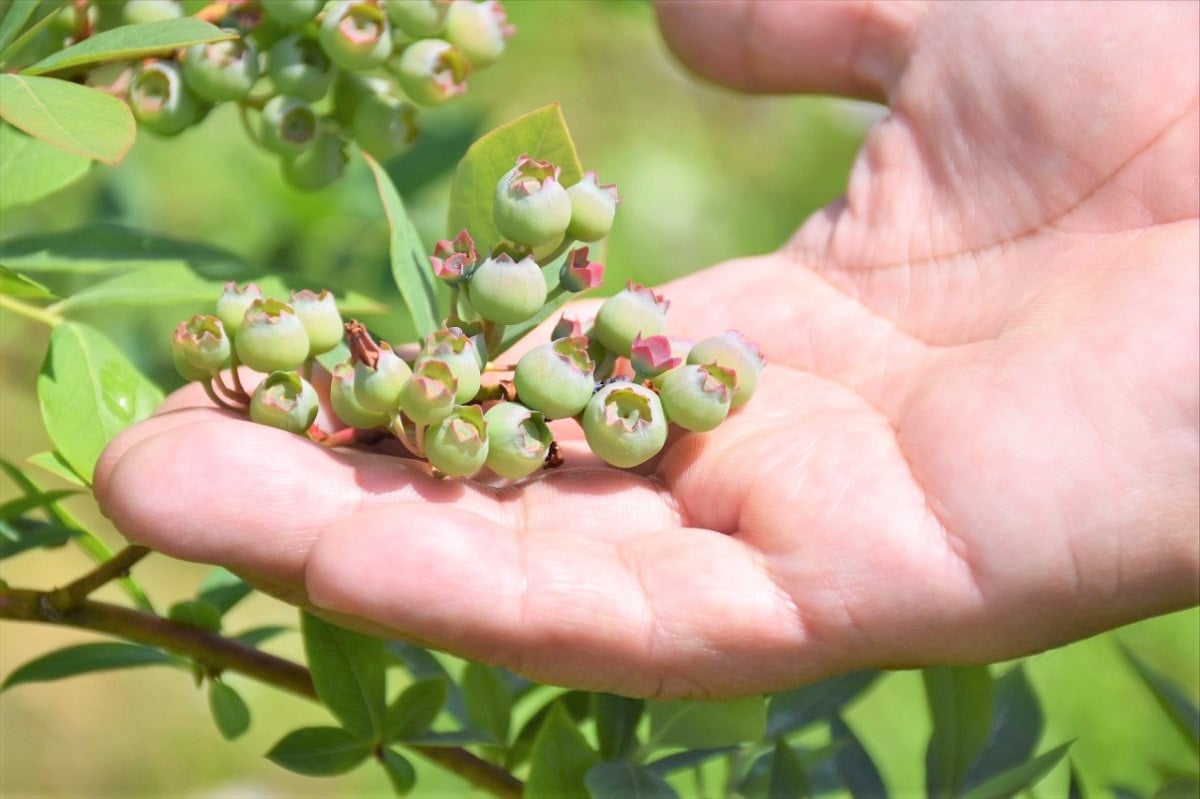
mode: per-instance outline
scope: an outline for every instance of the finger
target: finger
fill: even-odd
[[[679,0],[660,0],[656,7],[664,38],[674,53],[700,76],[744,91],[770,93],[803,92],[827,93],[878,101],[885,101],[906,63],[916,22],[924,9],[923,2],[871,2],[867,0],[820,2],[809,0],[730,0],[726,2],[683,2]]]

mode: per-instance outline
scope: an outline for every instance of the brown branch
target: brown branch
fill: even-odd
[[[301,665],[228,638],[146,612],[81,598],[65,612],[56,608],[52,597],[56,592],[0,587],[0,619],[52,624],[101,632],[129,641],[159,648],[191,659],[210,672],[232,671],[306,698],[319,701],[309,671]],[[436,764],[457,774],[477,787],[503,799],[520,799],[524,785],[507,771],[486,761],[463,749],[411,745],[406,747]],[[83,587],[93,572],[62,590],[77,586]],[[112,563],[124,554],[141,547],[129,547],[102,566]]]
[[[110,581],[127,576],[131,567],[151,552],[148,548],[134,545],[126,547],[107,560],[100,563],[91,571],[62,588],[50,592],[45,600],[56,614],[63,615],[75,608],[93,592]]]

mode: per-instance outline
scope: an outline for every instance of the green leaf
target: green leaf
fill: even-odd
[[[235,605],[250,594],[254,590],[239,577],[223,567],[218,567],[210,571],[201,584],[198,590],[197,599],[210,605],[217,610],[219,615],[224,615]]]
[[[62,498],[80,493],[76,490],[59,490],[46,492],[29,493],[21,497],[0,504],[0,520],[8,521],[23,515],[28,511],[37,508],[43,508],[55,503]]]
[[[0,118],[42,142],[70,153],[116,166],[132,146],[136,135],[136,123],[127,106],[120,100],[100,90],[57,79],[0,74]]]
[[[347,730],[363,737],[373,737],[382,733],[386,711],[385,696],[384,642],[378,638],[347,630],[324,621],[308,613],[301,613],[301,626],[307,660],[318,696]]]
[[[76,44],[54,53],[21,71],[25,75],[35,75],[70,70],[109,61],[128,61],[171,52],[195,44],[236,38],[236,34],[228,32],[194,17],[184,17],[162,21],[122,26],[98,33]]]
[[[675,746],[690,748],[712,748],[761,739],[765,735],[767,719],[767,705],[761,697],[748,697],[741,699],[713,702],[688,701],[648,702],[650,721],[650,738],[647,749]]]
[[[834,754],[834,764],[842,783],[849,791],[853,799],[885,799],[888,795],[887,789],[878,770],[870,756],[851,728],[843,721],[840,715],[834,714],[830,720],[830,732],[832,741],[842,744]]]
[[[62,546],[74,537],[75,531],[59,524],[26,518],[21,518],[10,521],[0,520],[0,559],[5,559],[28,550],[38,548],[53,548]]]
[[[167,616],[170,620],[209,632],[219,632],[221,623],[221,613],[217,608],[207,602],[191,600],[185,600],[173,604],[168,610]]]
[[[149,416],[163,400],[162,392],[141,374],[112,342],[93,328],[80,323],[65,322],[55,327],[37,382],[37,392],[47,433],[57,449],[72,469],[90,481],[96,460],[107,443],[126,427]]]
[[[736,750],[737,746],[725,746],[723,747],[693,749],[666,756],[647,764],[646,768],[656,774],[664,777],[679,770],[696,767],[714,758],[729,754]]]
[[[982,751],[967,773],[962,788],[968,789],[1029,760],[1032,756],[1042,735],[1043,719],[1038,700],[1022,668],[1019,664],[994,681],[994,709],[990,736]]]
[[[27,299],[54,299],[55,295],[43,285],[25,276],[11,270],[6,267],[0,266],[0,294]]]
[[[156,649],[136,644],[116,642],[99,642],[75,645],[49,653],[26,663],[11,672],[0,687],[1,691],[21,684],[57,680],[92,672],[153,665],[179,665],[172,657]]]
[[[88,486],[87,481],[70,467],[58,451],[45,451],[26,458],[26,462],[39,467],[62,479],[84,487]]]
[[[1159,787],[1153,795],[1153,799],[1194,799],[1200,795],[1200,776],[1194,775],[1189,775],[1172,779]]]
[[[363,155],[374,176],[390,229],[390,259],[393,279],[418,336],[423,337],[439,327],[438,301],[432,270],[428,257],[429,252],[422,244],[399,195],[385,170],[371,156]]]
[[[528,718],[512,741],[507,750],[504,762],[505,767],[511,771],[528,759],[532,751],[533,744],[546,718],[555,705],[561,704],[571,718],[577,725],[591,715],[592,694],[581,691],[567,691],[553,695],[532,715]]]
[[[1189,699],[1182,688],[1169,678],[1154,669],[1137,655],[1134,651],[1123,644],[1119,644],[1121,651],[1170,720],[1195,751],[1200,752],[1200,708]]]
[[[446,680],[438,677],[417,681],[404,689],[388,708],[383,736],[384,740],[402,740],[427,732],[445,704],[448,694]]]
[[[585,776],[585,784],[592,799],[678,799],[678,794],[662,777],[643,767],[627,762],[601,762],[591,768]]]
[[[961,799],[1001,799],[1012,796],[1034,785],[1053,769],[1066,754],[1071,743],[1067,742],[1027,762],[999,774],[978,785],[961,795]]]
[[[512,698],[500,674],[494,669],[482,664],[471,662],[466,665],[461,684],[469,725],[493,736],[495,745],[504,746],[508,745],[512,705]]]
[[[38,36],[42,30],[54,24],[57,14],[53,13],[44,13],[36,22],[26,27],[0,54],[0,67],[5,67],[11,58],[23,56],[23,48]]]
[[[1067,799],[1086,799],[1086,793],[1082,779],[1077,771],[1073,762],[1068,759],[1069,769],[1069,778]]]
[[[277,765],[294,772],[310,776],[330,776],[348,772],[364,761],[371,753],[373,746],[370,740],[361,738],[344,729],[335,727],[318,726],[297,729],[289,733],[268,752],[266,757]]]
[[[549,160],[561,168],[559,182],[564,186],[571,186],[582,178],[583,170],[559,105],[555,103],[534,111],[495,129],[481,137],[470,147],[458,166],[451,189],[449,216],[449,237],[465,227],[473,238],[480,253],[488,253],[502,239],[492,219],[492,204],[497,183],[504,174],[512,169],[520,155],[527,154],[538,160]]]
[[[530,771],[524,794],[525,799],[588,799],[589,795],[585,781],[587,773],[599,761],[599,757],[588,745],[583,735],[562,706],[556,704],[548,715],[536,739],[532,750]]]
[[[464,725],[468,724],[466,709],[461,690],[453,678],[439,660],[428,650],[415,645],[399,641],[391,641],[386,644],[387,652],[395,661],[403,665],[415,681],[432,677],[439,677],[445,680],[449,693],[445,709],[459,722]]]
[[[411,792],[416,783],[417,776],[414,767],[406,758],[394,750],[384,749],[381,754],[379,761],[384,769],[395,792],[399,796],[403,796]]]
[[[99,224],[61,232],[24,236],[0,242],[0,264],[27,274],[54,272],[97,275],[151,267],[163,269],[181,265],[202,276],[216,280],[243,278],[249,269],[237,256],[215,247],[171,239],[115,225]]]
[[[600,755],[605,760],[617,760],[627,757],[637,746],[637,728],[645,707],[644,700],[625,697],[602,693],[594,694],[594,714]]]
[[[829,679],[798,689],[775,694],[770,698],[767,733],[769,738],[799,730],[813,723],[826,720],[835,713],[839,712],[872,686],[881,673],[875,669],[850,673]]]
[[[88,173],[92,163],[92,159],[53,147],[19,131],[8,124],[0,123],[0,212],[32,203],[50,195],[80,179]]]
[[[220,681],[213,680],[209,682],[209,705],[212,716],[221,735],[227,740],[235,740],[248,730],[251,718],[249,708],[235,689]]]
[[[13,0],[0,23],[0,57],[4,56],[4,51],[15,38],[36,9],[41,0]]]
[[[428,732],[405,739],[404,743],[411,746],[456,748],[470,746],[494,745],[494,739],[491,734],[475,730],[456,730],[445,732]]]
[[[973,761],[987,740],[991,729],[993,702],[993,684],[986,665],[965,667],[944,667],[925,669],[923,675],[926,697],[933,726],[926,753],[926,791],[930,799],[953,796],[957,794]]]
[[[789,799],[795,797],[812,795],[806,770],[790,745],[782,737],[777,739],[773,755],[766,795],[767,799]]]
[[[268,640],[281,634],[293,631],[292,628],[281,625],[265,625],[252,628],[232,637],[233,639],[252,647],[259,647]]]

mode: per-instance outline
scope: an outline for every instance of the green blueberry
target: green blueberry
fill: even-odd
[[[445,27],[447,13],[450,7],[449,0],[383,0],[385,11],[393,25],[412,38],[417,39],[435,36],[441,33]]]
[[[605,300],[598,311],[593,324],[593,334],[605,348],[620,356],[630,357],[633,342],[640,334],[644,339],[662,333],[665,325],[665,316],[669,303],[650,289],[630,281],[622,291]]]
[[[468,477],[480,470],[486,462],[489,450],[489,440],[486,423],[478,406],[471,405],[457,407],[426,434],[424,449],[426,457],[432,467],[447,476]]]
[[[369,411],[358,402],[355,393],[355,378],[356,372],[354,364],[348,361],[336,365],[332,371],[330,390],[330,405],[335,416],[345,424],[358,429],[370,429],[387,425],[389,421],[389,413]]]
[[[319,121],[312,107],[301,99],[279,95],[266,102],[260,117],[260,137],[263,146],[275,153],[290,157],[296,157],[314,144],[321,133]]]
[[[245,98],[259,77],[258,53],[249,40],[241,38],[192,45],[187,49],[182,65],[184,79],[197,96],[212,102],[236,101]]]
[[[408,149],[416,139],[417,129],[415,122],[416,109],[413,105],[387,95],[372,93],[358,104],[353,120],[352,129],[353,137],[362,149],[380,161],[386,161],[399,155]]]
[[[215,313],[220,320],[229,335],[235,336],[242,325],[247,311],[254,301],[263,299],[262,290],[254,283],[247,283],[245,287],[239,287],[236,282],[226,282],[216,304]]]
[[[360,405],[369,411],[384,413],[395,411],[399,407],[402,389],[412,375],[412,371],[408,364],[394,352],[386,342],[380,342],[377,362],[372,366],[360,361],[355,364],[354,394]]]
[[[185,83],[176,64],[168,60],[151,60],[138,67],[131,81],[128,100],[132,113],[140,125],[159,134],[169,136],[177,134],[197,121],[200,116],[200,103]]]
[[[541,412],[548,420],[574,416],[584,409],[594,392],[594,363],[588,354],[588,339],[582,336],[561,339],[540,345],[526,352],[518,361],[514,374],[514,382],[519,400],[531,409]]]
[[[281,169],[284,179],[294,187],[306,191],[314,191],[325,187],[341,177],[348,162],[348,157],[345,150],[346,141],[333,131],[322,131],[310,147],[294,156],[284,156],[281,160]]]
[[[725,333],[704,339],[696,343],[688,353],[687,360],[688,364],[715,364],[731,370],[736,374],[736,388],[732,394],[731,409],[739,408],[751,399],[756,391],[759,377],[764,365],[764,361],[756,345],[748,341],[738,331],[730,330]]]
[[[264,12],[268,18],[284,28],[290,30],[302,27],[316,17],[325,4],[325,0],[267,0],[261,4]]]
[[[263,380],[252,394],[249,411],[251,421],[299,434],[305,433],[315,421],[319,407],[318,396],[313,386],[293,371],[274,371]]]
[[[596,173],[589,170],[581,180],[566,189],[571,202],[571,215],[567,230],[567,235],[579,241],[590,242],[598,241],[608,235],[613,223],[618,202],[618,193],[615,184],[598,185]]]
[[[496,186],[493,203],[493,220],[499,232],[511,241],[534,248],[554,244],[562,240],[571,218],[571,200],[566,191],[558,181],[559,168],[548,161],[537,161],[526,155],[521,155],[514,168],[501,177]]]
[[[279,93],[312,103],[318,101],[327,94],[332,84],[334,72],[332,63],[316,41],[296,34],[278,40],[268,52],[266,60],[268,73]]]
[[[587,443],[592,451],[605,462],[620,468],[629,468],[643,463],[661,451],[666,441],[668,425],[659,397],[651,390],[641,385],[628,382],[616,382],[601,387],[587,404],[582,416],[582,425]]]
[[[416,364],[412,376],[403,386],[399,399],[400,408],[406,416],[418,425],[429,425],[437,423],[448,416],[455,407],[456,381],[451,369],[445,362],[438,360],[426,360]]]
[[[367,70],[382,64],[392,52],[392,41],[390,25],[383,11],[372,2],[349,0],[339,0],[328,5],[320,28],[319,39],[322,47],[331,60],[342,69],[353,71]]]
[[[234,346],[239,360],[256,371],[263,372],[285,371],[298,368],[308,358],[309,344],[305,328],[290,306],[275,299],[254,300],[247,310],[242,324],[234,338]]]
[[[465,404],[471,401],[478,392],[481,384],[481,369],[479,356],[472,337],[466,336],[460,328],[452,327],[435,331],[427,337],[417,363],[427,360],[438,360],[447,364],[455,378],[456,383],[455,402],[459,404]]]
[[[217,372],[225,365],[231,354],[230,341],[221,322],[217,317],[209,315],[196,315],[187,320],[179,323],[172,337],[173,354],[184,361],[190,368],[186,373],[180,368],[181,374],[188,379],[203,379],[189,376],[199,373],[207,377]]]
[[[323,290],[318,294],[306,289],[292,292],[290,302],[294,311],[304,326],[309,340],[310,347],[309,356],[312,357],[330,351],[342,341],[344,329],[342,317],[337,308],[335,299],[329,291]]]
[[[121,10],[121,25],[145,24],[179,18],[184,16],[184,11],[178,0],[126,0]],[[101,7],[112,4],[95,4]],[[70,7],[70,12],[74,14],[74,9]]]
[[[440,39],[421,39],[405,47],[393,70],[400,87],[413,102],[425,106],[437,106],[466,91],[465,81],[470,69],[465,59],[454,46]]]
[[[484,420],[487,424],[488,450],[486,465],[497,475],[510,479],[520,479],[537,471],[544,465],[553,437],[542,414],[516,402],[498,402],[484,414]]]
[[[541,310],[545,303],[547,295],[547,287],[539,266],[533,258],[528,256],[516,262],[506,252],[494,258],[489,258],[474,268],[469,279],[467,292],[470,303],[483,318],[499,324],[517,324],[529,320]]]
[[[691,432],[703,432],[714,429],[724,421],[730,409],[732,397],[737,385],[737,376],[732,370],[713,364],[689,364],[671,370],[663,376],[659,386],[659,396],[668,420]]]
[[[495,62],[504,52],[507,39],[513,35],[515,28],[507,22],[503,6],[495,0],[476,2],[472,0],[452,0],[446,15],[444,37],[461,51],[474,69],[481,69]]]

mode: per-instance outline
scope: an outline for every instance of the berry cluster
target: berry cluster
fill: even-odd
[[[603,303],[588,326],[564,316],[554,328],[550,340],[525,352],[513,366],[495,365],[506,326],[527,324],[559,297],[601,285],[603,266],[588,260],[589,248],[574,243],[602,239],[611,227],[618,200],[615,186],[599,184],[594,172],[564,189],[556,165],[522,155],[497,184],[493,205],[493,222],[506,239],[482,260],[468,231],[437,244],[430,260],[435,275],[450,286],[452,312],[422,343],[396,347],[375,341],[359,321],[343,323],[330,293],[295,292],[287,303],[264,297],[256,286],[227,285],[213,315],[199,315],[179,324],[173,339],[175,363],[184,378],[202,381],[217,404],[246,411],[253,420],[334,444],[390,433],[442,476],[472,476],[485,467],[501,478],[520,479],[561,461],[547,421],[572,418],[581,426],[589,448],[606,463],[627,469],[653,458],[666,443],[669,423],[694,433],[712,430],[753,395],[763,363],[756,347],[734,330],[693,343],[664,335],[667,301],[650,289],[631,282]],[[314,426],[319,400],[308,380],[314,357],[334,349],[345,331],[350,358],[332,369],[329,409],[346,428],[332,434]],[[250,395],[236,381],[239,362],[268,375]],[[559,261],[557,285],[549,288],[544,270]],[[222,369],[233,365],[233,387],[223,384]]]
[[[216,103],[231,102],[238,104],[249,134],[260,145],[279,157],[284,178],[296,187],[313,191],[338,179],[347,164],[346,148],[350,140],[381,161],[402,153],[416,137],[415,106],[436,106],[465,91],[468,74],[496,62],[513,32],[500,3],[495,0],[228,0],[208,6],[222,15],[214,21],[237,38],[188,47],[169,58],[146,59],[128,75],[127,100],[141,127],[171,136],[202,120]],[[183,15],[183,9],[176,0],[128,0],[123,21],[140,22]]]

